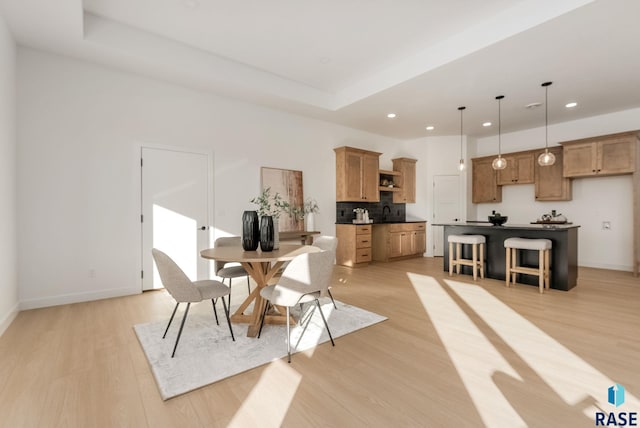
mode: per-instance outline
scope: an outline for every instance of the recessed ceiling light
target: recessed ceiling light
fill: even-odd
[[[429,131],[434,130],[434,126],[430,125],[425,128],[425,129]]]
[[[396,116],[396,114],[394,113],[391,113],[387,114],[387,117],[390,118],[395,118]]]
[[[565,105],[566,108],[572,108],[577,106],[577,102],[570,102]]]
[[[481,125],[484,127],[488,127],[492,125],[492,122],[485,122]]]
[[[543,104],[539,102],[535,102],[525,105],[525,108],[530,109],[536,108],[541,106]]]

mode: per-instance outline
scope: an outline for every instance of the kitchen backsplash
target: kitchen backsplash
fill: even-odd
[[[369,217],[374,223],[389,222],[404,222],[406,219],[406,204],[402,203],[392,203],[393,196],[392,192],[380,192],[380,202],[371,203],[363,202],[336,202],[336,223],[352,223],[352,220],[355,219],[355,213],[352,211],[356,208],[363,208],[369,210]]]

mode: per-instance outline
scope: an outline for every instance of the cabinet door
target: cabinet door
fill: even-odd
[[[536,201],[567,201],[572,199],[571,184],[571,179],[563,177],[563,151],[562,147],[553,147],[548,150],[556,156],[556,162],[550,166],[540,166],[536,161],[535,166],[535,197]],[[540,154],[545,153],[543,149],[534,154],[536,159]]]
[[[347,147],[343,147],[335,149],[336,155],[336,198],[337,202],[379,202],[378,179],[379,152],[370,152]]]
[[[414,234],[415,249],[414,254],[422,254],[426,252],[426,235],[425,231],[415,231]]]
[[[534,182],[534,159],[533,152],[526,152],[524,153],[517,153],[504,156],[507,162],[507,167],[503,170],[497,171],[497,185],[522,184],[529,184]]]
[[[393,159],[393,170],[401,173],[400,191],[393,194],[393,203],[416,203],[416,160],[407,158],[399,158],[397,159]]]
[[[380,198],[378,181],[379,175],[379,156],[371,154],[363,154],[362,159],[361,180],[362,198],[368,202],[379,202]]]
[[[564,177],[574,177],[594,175],[597,169],[597,145],[594,143],[577,143],[579,144],[574,144],[563,146],[563,173]]]
[[[486,157],[484,158],[480,158],[472,159],[472,202],[475,203],[501,202],[502,198],[502,194],[501,187],[497,186],[496,172],[492,167],[493,157]]]
[[[414,232],[406,231],[408,232],[401,232],[401,255],[406,256],[415,254],[415,247]]]
[[[598,165],[597,174],[620,174],[631,173],[635,171],[635,166],[636,146],[635,139],[623,138],[609,140],[598,143]]]
[[[362,200],[362,190],[363,156],[359,153],[346,152],[346,158],[345,185],[346,199],[352,201],[358,201]]]
[[[402,256],[402,234],[405,232],[389,232],[389,256],[390,258]]]
[[[527,152],[513,156],[516,158],[517,178],[517,184],[529,184],[534,183],[534,166],[536,162],[534,160],[534,152]]]

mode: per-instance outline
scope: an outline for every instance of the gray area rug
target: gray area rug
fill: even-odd
[[[232,341],[222,308],[218,311],[220,326],[216,325],[210,302],[203,302],[191,307],[175,357],[171,356],[185,304],[181,305],[165,339],[161,339],[171,313],[167,313],[167,319],[162,321],[135,325],[134,329],[148,360],[163,399],[168,399],[281,358],[286,357],[286,326],[265,325],[260,339],[246,337],[247,324],[232,324],[236,340]],[[334,339],[387,319],[383,316],[336,301],[338,309],[334,308],[329,300],[320,302]],[[318,344],[330,341],[316,305],[306,304],[302,314],[305,324],[294,326],[291,331],[292,353],[310,349]],[[311,316],[311,321],[301,338],[301,333],[306,324],[306,315]],[[292,310],[295,319],[299,319],[299,314]],[[339,342],[335,350],[339,352]]]

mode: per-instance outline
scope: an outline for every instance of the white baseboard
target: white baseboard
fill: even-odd
[[[0,321],[0,337],[3,334],[19,313],[19,302],[17,302],[10,310]]]
[[[141,288],[137,287],[135,288],[123,288],[106,290],[91,292],[75,293],[32,299],[21,300],[20,305],[20,310],[24,310],[68,304],[77,303],[130,295],[141,294]]]
[[[583,262],[579,264],[579,267],[585,267],[601,269],[612,270],[631,272],[633,271],[633,265],[623,265],[605,264],[599,263]]]

